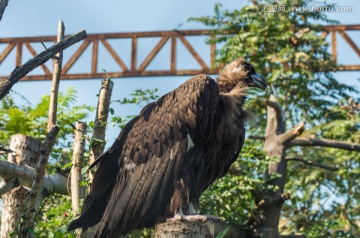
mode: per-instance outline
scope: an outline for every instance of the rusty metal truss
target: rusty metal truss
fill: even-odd
[[[214,32],[207,30],[184,30],[182,31],[163,31],[141,32],[91,34],[82,41],[78,47],[63,63],[62,79],[82,79],[103,78],[107,74],[114,78],[123,77],[191,75],[203,73],[206,74],[214,74],[218,73],[219,68],[214,68],[216,45],[206,45],[205,38],[200,43],[207,46],[208,56],[201,56],[196,46],[191,43],[191,39],[195,37],[214,37]],[[15,67],[24,63],[23,54],[26,51],[32,57],[36,56],[41,50],[36,51],[34,45],[38,44],[52,44],[56,41],[56,36],[45,36],[43,37],[5,38],[0,39],[0,69],[4,74],[4,68],[1,69],[1,65],[7,58],[15,59]],[[338,61],[337,44],[338,46],[338,35],[340,35],[355,53],[360,57],[360,51],[359,47],[349,35],[348,31],[355,31],[360,32],[360,25],[335,25],[323,27],[323,35],[331,34],[331,51],[332,59]],[[106,72],[101,71],[98,66],[99,60],[99,49],[100,45],[114,61],[117,69]],[[191,64],[193,68],[180,69],[177,67],[179,46],[182,45],[182,51],[187,51],[189,54],[197,63]],[[160,51],[164,48],[167,43],[169,49],[167,50],[168,58],[162,60],[168,63],[167,68],[154,70],[149,67]],[[51,79],[51,72],[50,67],[45,64],[42,66],[43,72],[26,76],[23,80],[46,80]],[[139,57],[140,52],[139,47],[142,39],[153,39],[156,43],[141,61]],[[115,48],[111,41],[122,39],[128,40],[130,44],[129,55],[125,57],[124,54],[125,50]],[[360,64],[346,65],[339,66],[338,71],[355,71],[360,70]],[[83,65],[88,63],[82,58],[87,58],[91,65],[87,69],[83,69],[73,72],[71,70],[75,63]],[[90,57],[81,57],[86,50],[90,48],[91,52]],[[17,53],[12,58],[8,55],[14,51]],[[3,79],[7,75],[2,75],[0,79]],[[360,37],[355,40],[359,41]]]

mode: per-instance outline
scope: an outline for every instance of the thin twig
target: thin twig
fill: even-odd
[[[0,3],[0,22],[2,18],[6,7],[7,7],[8,3],[9,0],[1,0]]]
[[[317,146],[335,148],[347,150],[352,151],[360,151],[360,144],[353,143],[349,143],[333,140],[326,139],[312,138],[308,138],[302,137],[304,138],[299,137],[301,138],[297,138],[292,141],[291,140],[290,146]]]
[[[321,164],[315,163],[313,161],[309,161],[301,158],[295,157],[290,157],[285,159],[287,160],[285,161],[293,161],[302,162],[304,164],[313,166],[328,170],[335,171],[339,170],[339,168],[335,167],[326,166]]]

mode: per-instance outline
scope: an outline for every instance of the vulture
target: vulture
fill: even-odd
[[[245,134],[244,126],[247,114],[243,107],[248,88],[255,87],[265,90],[266,80],[255,71],[253,66],[242,58],[238,58],[225,67],[216,80],[204,74],[196,75],[181,85],[176,89],[144,107],[138,116],[131,120],[122,130],[113,145],[94,162],[91,167],[98,165],[89,194],[85,199],[80,217],[69,224],[68,229],[72,230],[78,228],[85,230],[99,223],[95,237],[118,237],[133,230],[153,226],[162,219],[187,216],[195,214],[192,208],[198,204],[201,195],[215,180],[224,176],[233,162],[237,159],[244,142]]]

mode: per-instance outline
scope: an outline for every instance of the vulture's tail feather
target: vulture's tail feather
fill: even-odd
[[[119,168],[117,161],[119,155],[118,151],[111,153],[107,151],[97,160],[102,162],[100,163],[91,186],[91,190],[89,194],[86,198],[82,209],[81,216],[77,219],[71,222],[68,226],[68,230],[72,230],[80,228],[84,231],[100,222],[106,208],[108,199],[112,191],[116,178]]]

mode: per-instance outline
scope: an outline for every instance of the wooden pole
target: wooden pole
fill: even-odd
[[[73,155],[71,175],[71,186],[72,208],[73,210],[76,214],[79,210],[80,187],[81,170],[82,164],[82,159],[84,155],[85,147],[85,142],[86,124],[83,122],[77,122],[77,124],[75,128],[75,138]]]
[[[102,81],[102,86],[99,93],[99,97],[98,101],[97,110],[94,122],[94,128],[91,139],[90,157],[89,161],[91,165],[103,152],[105,145],[105,139],[106,127],[111,99],[112,91],[114,83],[109,79],[111,78],[107,78]],[[90,182],[93,178],[93,175],[90,170],[89,174]]]

